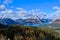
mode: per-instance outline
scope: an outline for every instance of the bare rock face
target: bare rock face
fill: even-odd
[[[40,21],[36,19],[26,19],[25,22],[37,23],[41,22]]]
[[[60,19],[55,19],[57,20],[52,21],[52,24],[60,24]]]
[[[30,23],[41,23],[40,18],[38,17],[33,16],[33,17],[26,19],[25,18],[25,22]]]

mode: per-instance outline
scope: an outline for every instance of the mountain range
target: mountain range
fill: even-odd
[[[15,20],[8,18],[0,18],[0,23],[2,24],[9,25],[14,24],[18,24],[28,26],[40,26],[42,24],[50,24],[48,23],[52,20],[48,19],[38,19],[38,16],[37,18],[33,18],[21,19],[15,19]]]

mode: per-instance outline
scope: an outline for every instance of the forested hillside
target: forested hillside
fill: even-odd
[[[14,28],[6,28],[0,29],[0,40],[4,40],[2,39],[7,40],[5,39],[12,40],[60,40],[60,33],[55,30],[48,28],[42,28],[32,27],[28,27],[24,26],[14,25]]]

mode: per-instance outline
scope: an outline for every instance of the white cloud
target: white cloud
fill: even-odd
[[[60,18],[60,7],[58,6],[54,6],[53,8],[54,12],[52,12],[49,14],[47,14],[46,18],[53,19],[55,19]]]
[[[59,18],[60,20],[60,10],[54,12],[56,16],[55,18]]]
[[[4,10],[6,11],[1,11],[0,16],[3,18],[12,18],[14,16],[13,11],[14,10]]]
[[[1,4],[3,5],[0,5],[0,10],[5,10],[6,9],[5,5]]]
[[[58,6],[53,7],[57,10],[53,13],[57,14],[60,14],[60,7]]]
[[[5,5],[9,4],[10,2],[11,4],[13,0],[6,0],[2,2],[5,4],[0,5],[0,10],[2,10],[0,13],[0,17],[7,18],[17,19],[18,18],[24,18],[22,19],[28,18],[32,16],[38,16],[40,18],[50,18],[47,16],[53,17],[51,16],[50,15],[50,14],[46,16],[46,13],[40,11],[40,9],[38,9],[26,10],[23,8],[19,8],[21,7],[16,8],[16,10],[15,11],[11,9],[7,9]],[[55,7],[53,8],[58,10],[58,7]],[[12,5],[10,8],[14,8]],[[55,13],[56,13],[56,12],[55,11]]]
[[[28,18],[26,16],[30,15],[29,11],[26,10],[22,8],[16,8],[16,11],[15,12],[17,17],[20,18],[25,18],[23,19]]]
[[[19,8],[21,7],[16,8],[16,10],[15,11],[11,9],[7,9],[5,5],[9,5],[7,4],[12,3],[13,0],[5,0],[2,2],[4,3],[0,5],[0,11],[1,9],[0,16],[0,17],[7,18],[17,19],[18,18],[24,18],[22,19],[28,18],[32,16],[38,16],[40,18],[49,18],[50,19],[55,18],[59,18],[60,16],[60,7],[58,6],[53,7],[53,8],[55,11],[50,14],[46,14],[46,13],[40,11],[40,9],[38,9],[26,10],[23,8]],[[10,8],[14,8],[12,5]]]
[[[55,19],[60,18],[60,7],[58,6],[54,6],[53,8],[55,11],[48,15],[48,18],[51,18]]]
[[[1,12],[0,13],[0,17],[6,18],[10,18],[14,19],[15,17],[15,19],[20,18],[24,18],[22,19],[28,18],[32,16],[38,16],[40,18],[44,18],[45,16],[44,17],[45,13],[40,11],[40,9],[27,10],[23,9],[25,8],[19,8],[21,7],[16,8],[16,10],[15,11],[11,9],[7,9],[5,5],[9,5],[7,4],[12,3],[13,0],[4,0],[2,5],[0,5],[0,8]],[[14,8],[12,5],[10,8]]]
[[[40,9],[34,9],[36,10],[32,10],[31,12],[33,16],[38,16],[40,19],[45,18],[46,13],[40,11]]]
[[[45,16],[45,13],[41,12],[40,9],[30,10],[29,11],[22,8],[16,8],[16,11],[9,9],[4,10],[6,11],[1,11],[0,16],[4,18],[9,18],[16,19],[20,18],[24,19],[29,18],[33,16],[38,16],[40,18],[45,18],[44,14]]]
[[[39,18],[43,18],[45,13],[41,12],[40,11],[39,9],[33,10],[29,10],[29,11],[22,8],[16,8],[16,11],[10,9],[6,9],[3,11],[1,11],[0,16],[1,17],[6,18],[10,18],[14,19],[15,17],[15,19],[22,18],[24,19],[29,18],[32,16],[38,16]]]
[[[54,8],[53,6],[53,9],[58,10],[60,10],[60,7],[59,6],[55,6]]]
[[[13,0],[4,0],[3,3],[3,4],[7,4],[12,3]]]

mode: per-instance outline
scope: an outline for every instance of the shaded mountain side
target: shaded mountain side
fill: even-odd
[[[25,23],[26,22],[22,19],[16,19],[15,21],[19,24],[24,25]]]
[[[44,24],[51,24],[49,23],[53,20],[51,19],[41,19],[40,21]]]
[[[18,24],[18,22],[16,22],[12,19],[8,18],[2,18],[4,19],[0,18],[0,23],[7,25],[12,24]]]
[[[0,23],[0,29],[6,28],[10,27],[8,25],[4,25]]]
[[[0,22],[0,30],[3,29],[7,29],[14,28],[14,26],[2,24]]]
[[[11,40],[60,40],[60,33],[56,32],[57,31],[49,28],[43,28],[31,27],[21,26],[17,26],[13,28],[7,28],[9,29],[4,28],[6,29],[1,29],[0,32],[0,40],[4,39],[5,40],[9,39],[8,40],[10,39]]]

